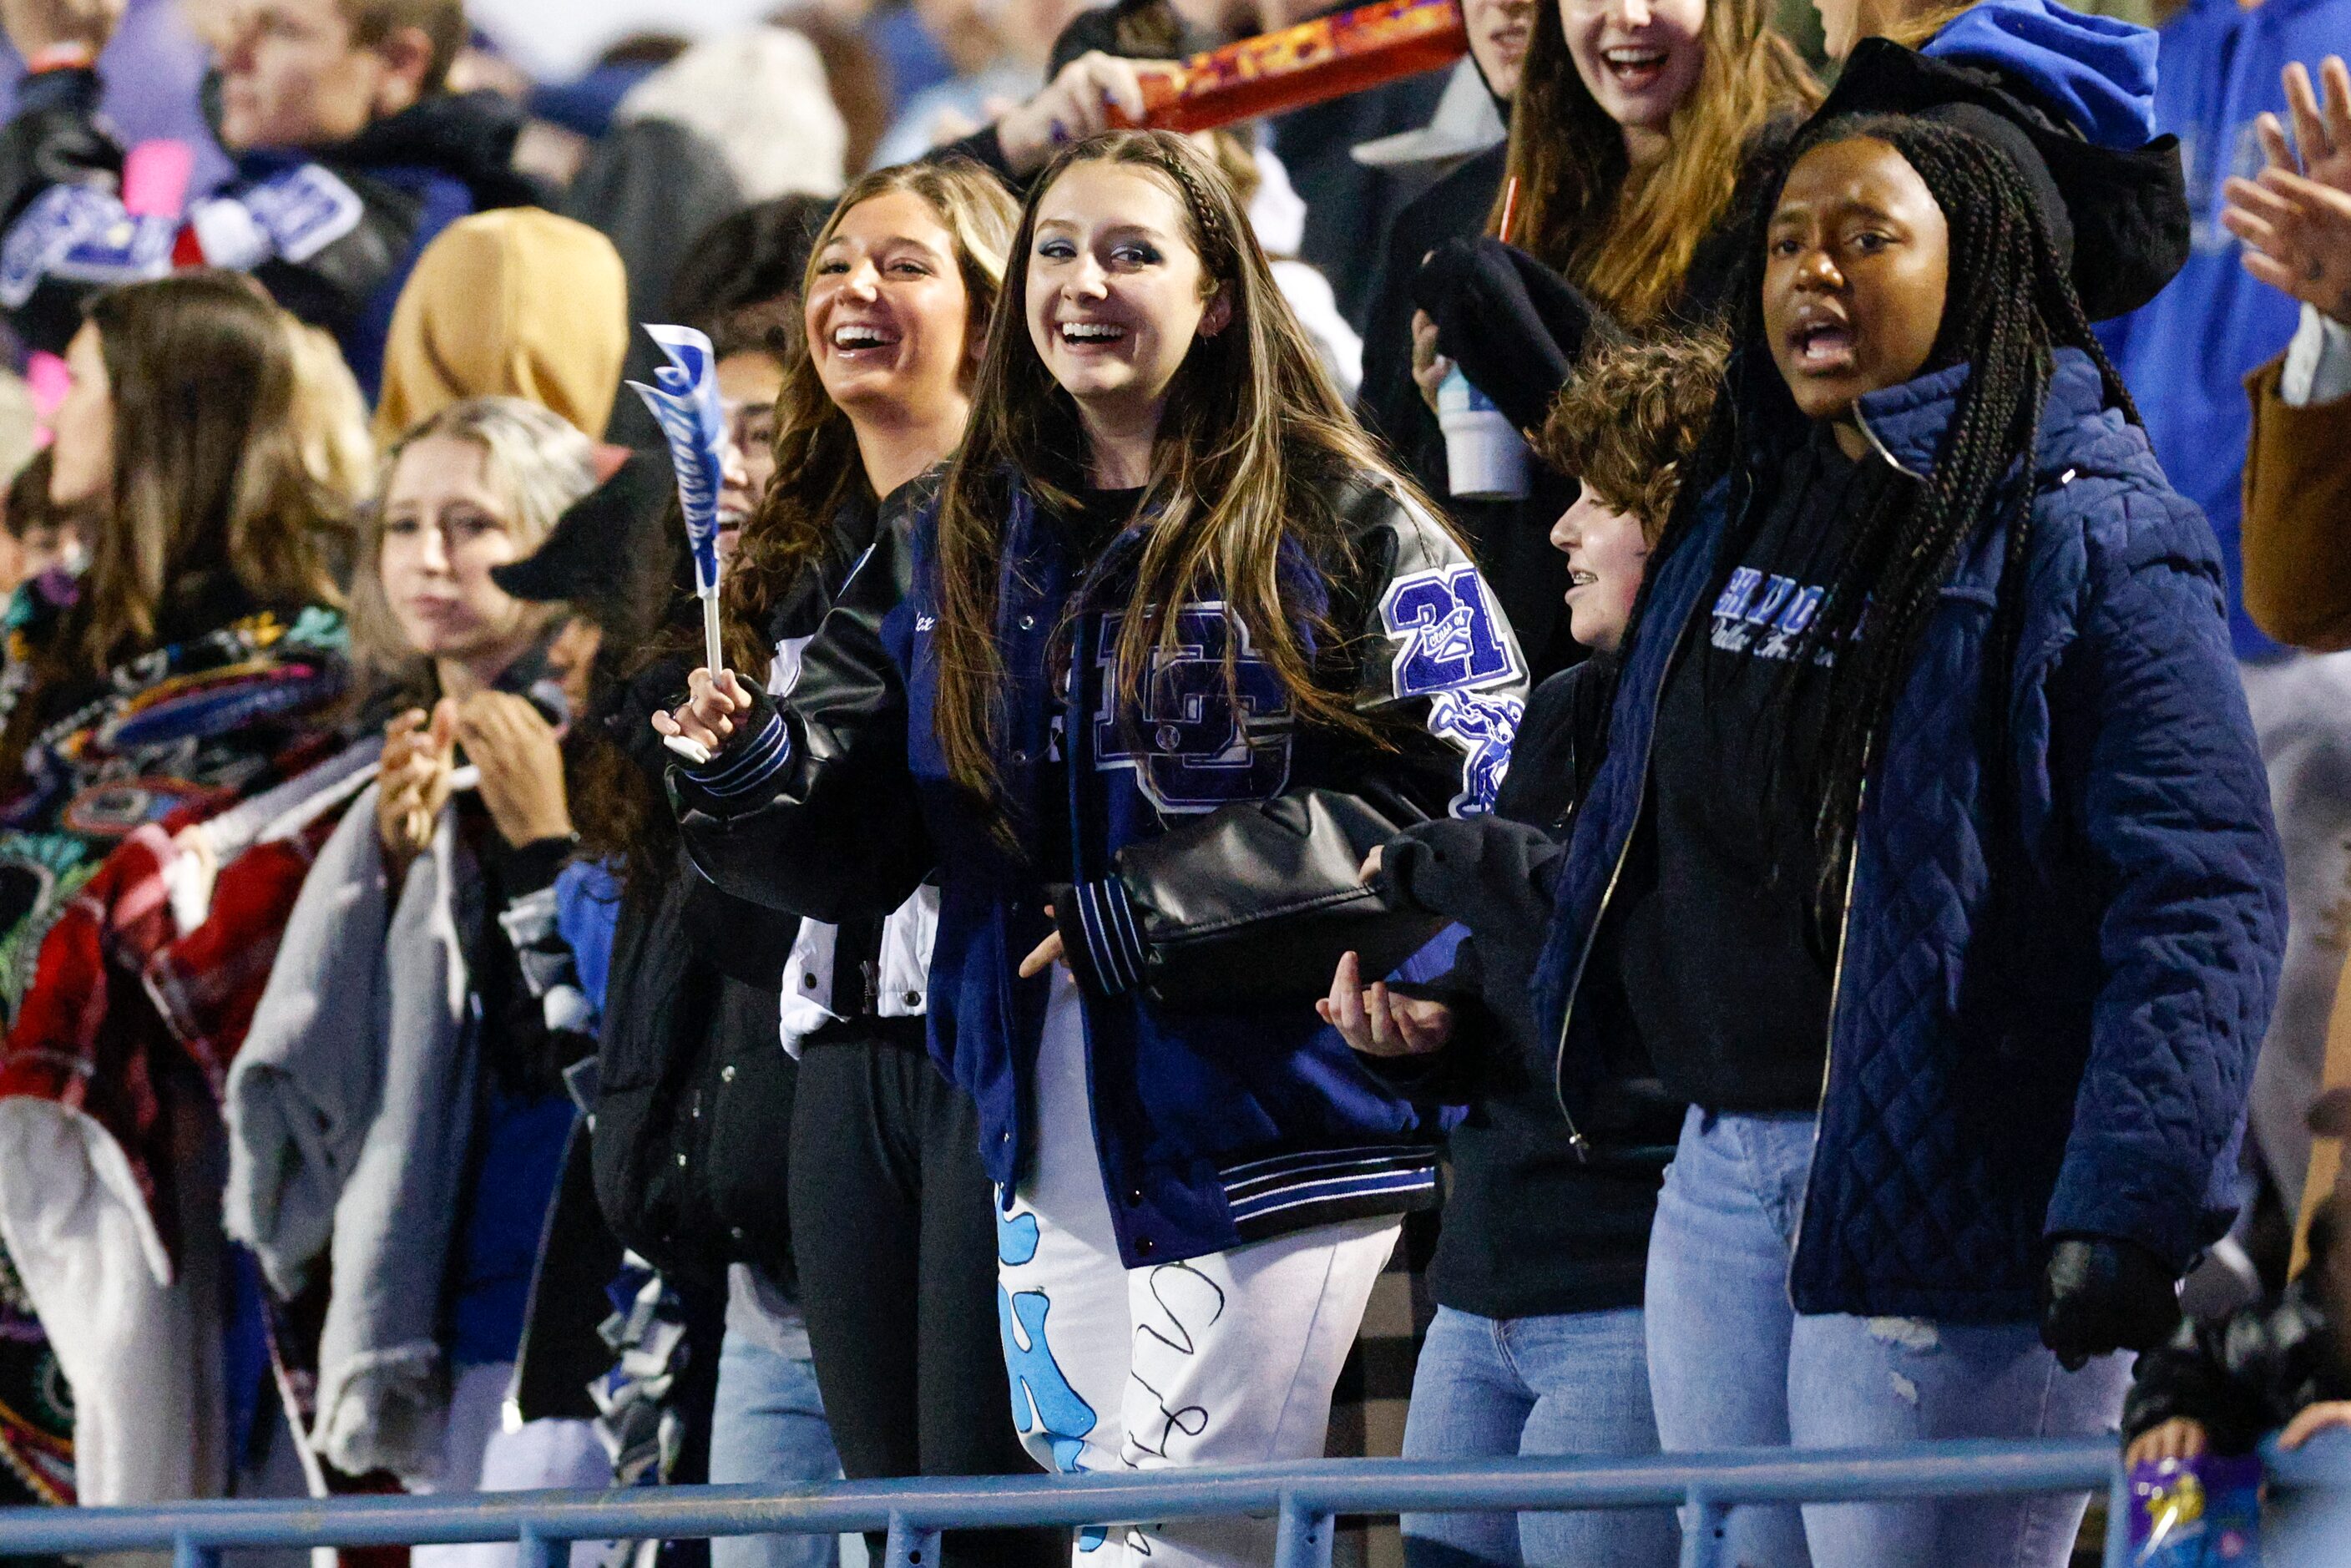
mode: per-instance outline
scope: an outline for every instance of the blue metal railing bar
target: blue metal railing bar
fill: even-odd
[[[1685,1568],[1716,1568],[1721,1513],[1737,1504],[2106,1490],[2120,1518],[2121,1472],[2114,1442],[2097,1438],[2068,1441],[1954,1442],[1863,1450],[1753,1450],[1617,1461],[1530,1458],[1445,1462],[1364,1459],[1124,1474],[844,1482],[784,1491],[737,1485],[596,1492],[535,1492],[193,1502],[144,1508],[0,1510],[0,1555],[172,1550],[178,1568],[216,1568],[222,1548],[399,1545],[517,1541],[523,1568],[560,1568],[569,1541],[888,1531],[887,1568],[935,1568],[939,1530],[989,1526],[1117,1524],[1242,1513],[1279,1519],[1278,1568],[1328,1568],[1335,1515],[1416,1511],[1687,1506]],[[2120,1530],[2109,1531],[2108,1568],[2123,1563]]]

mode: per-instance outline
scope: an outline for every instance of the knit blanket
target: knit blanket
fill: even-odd
[[[336,613],[252,614],[121,665],[76,689],[35,696],[54,713],[26,749],[26,785],[0,810],[0,1006],[12,1021],[0,1055],[0,1239],[9,1291],[0,1292],[0,1464],[33,1499],[89,1503],[153,1500],[210,1493],[225,1468],[215,1358],[188,1352],[217,1309],[218,1090],[266,974],[279,928],[322,831],[257,842],[278,811],[234,841],[234,864],[208,861],[200,905],[184,895],[204,823],[300,780],[336,743],[322,716],[345,685],[344,630]]]

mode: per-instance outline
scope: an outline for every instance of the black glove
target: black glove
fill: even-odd
[[[2078,1370],[2093,1357],[2121,1350],[2144,1351],[2166,1342],[2181,1320],[2173,1272],[2154,1253],[2134,1241],[2101,1236],[2065,1236],[2054,1239],[2040,1289],[2041,1338],[2068,1371]]]
[[[1462,372],[1517,428],[1540,430],[1599,315],[1590,301],[1563,278],[1522,250],[1489,237],[1449,240],[1432,252],[1414,279],[1414,302],[1437,324],[1439,351],[1456,361]]]

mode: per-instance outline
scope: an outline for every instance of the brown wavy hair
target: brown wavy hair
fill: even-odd
[[[1774,118],[1808,112],[1821,101],[1821,89],[1794,49],[1771,26],[1765,0],[1708,0],[1701,34],[1705,54],[1698,78],[1667,123],[1664,157],[1644,171],[1629,169],[1621,127],[1602,110],[1581,78],[1566,41],[1560,0],[1540,0],[1513,107],[1504,182],[1489,218],[1489,230],[1499,234],[1510,180],[1518,181],[1514,240],[1633,324],[1646,323],[1668,308],[1678,295],[1698,246],[1731,205],[1749,148]]]
[[[1681,483],[1684,462],[1698,448],[1722,386],[1729,340],[1711,326],[1688,330],[1595,340],[1580,357],[1566,385],[1554,401],[1536,445],[1539,455],[1562,474],[1572,475],[1612,509],[1628,513],[1639,522],[1645,541],[1654,549],[1659,540]]]
[[[873,498],[850,419],[827,395],[808,344],[801,340],[787,363],[776,406],[775,478],[741,533],[722,589],[722,617],[726,661],[737,670],[762,670],[769,653],[762,628],[768,612],[829,546],[832,516],[852,495]],[[820,256],[848,212],[868,200],[901,191],[923,199],[952,236],[974,328],[988,321],[995,312],[1018,207],[1001,182],[978,164],[960,159],[936,163],[904,165],[871,172],[849,186],[811,243],[800,296],[805,301]]]
[[[351,498],[333,493],[308,467],[294,414],[298,369],[287,319],[256,285],[235,273],[197,270],[107,290],[89,300],[84,317],[96,329],[110,389],[113,459],[111,497],[95,534],[91,564],[71,625],[66,660],[92,674],[152,644],[168,594],[200,572],[225,570],[261,605],[341,604],[329,565],[349,527]]]
[[[1207,290],[1227,292],[1232,318],[1222,332],[1195,340],[1169,387],[1141,508],[1155,518],[1142,549],[1113,654],[1115,689],[1131,704],[1155,648],[1173,648],[1176,623],[1168,611],[1198,599],[1220,600],[1249,630],[1254,653],[1271,666],[1301,716],[1372,735],[1348,697],[1317,682],[1312,649],[1328,627],[1300,624],[1284,593],[1301,562],[1326,570],[1349,559],[1348,538],[1323,493],[1334,476],[1368,476],[1433,518],[1437,514],[1356,424],[1278,287],[1234,190],[1209,156],[1188,140],[1165,131],[1124,131],[1065,148],[1034,183],[1012,246],[1000,309],[992,322],[964,445],[945,476],[937,518],[936,731],[953,778],[985,801],[1000,803],[995,757],[1007,674],[996,626],[1005,525],[1016,484],[1044,508],[1070,509],[1087,481],[1086,446],[1075,403],[1049,373],[1031,343],[1024,306],[1036,217],[1044,196],[1077,163],[1123,164],[1158,179],[1176,196]],[[1227,646],[1226,681],[1238,685],[1234,647]]]

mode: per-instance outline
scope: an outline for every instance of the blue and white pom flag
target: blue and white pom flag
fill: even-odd
[[[628,382],[645,402],[668,442],[695,569],[697,591],[704,602],[707,666],[715,674],[723,667],[718,632],[719,565],[717,557],[718,507],[722,486],[727,426],[716,380],[716,358],[711,340],[701,331],[678,326],[648,324],[644,328],[670,361],[655,370],[655,385]]]
[[[723,664],[719,618],[718,506],[724,482],[726,423],[716,380],[716,355],[710,340],[697,329],[670,325],[645,324],[645,329],[670,362],[655,369],[655,386],[630,381],[661,427],[670,448],[703,609],[706,666],[715,680]],[[698,766],[710,760],[706,748],[684,737],[673,736],[664,744]]]

